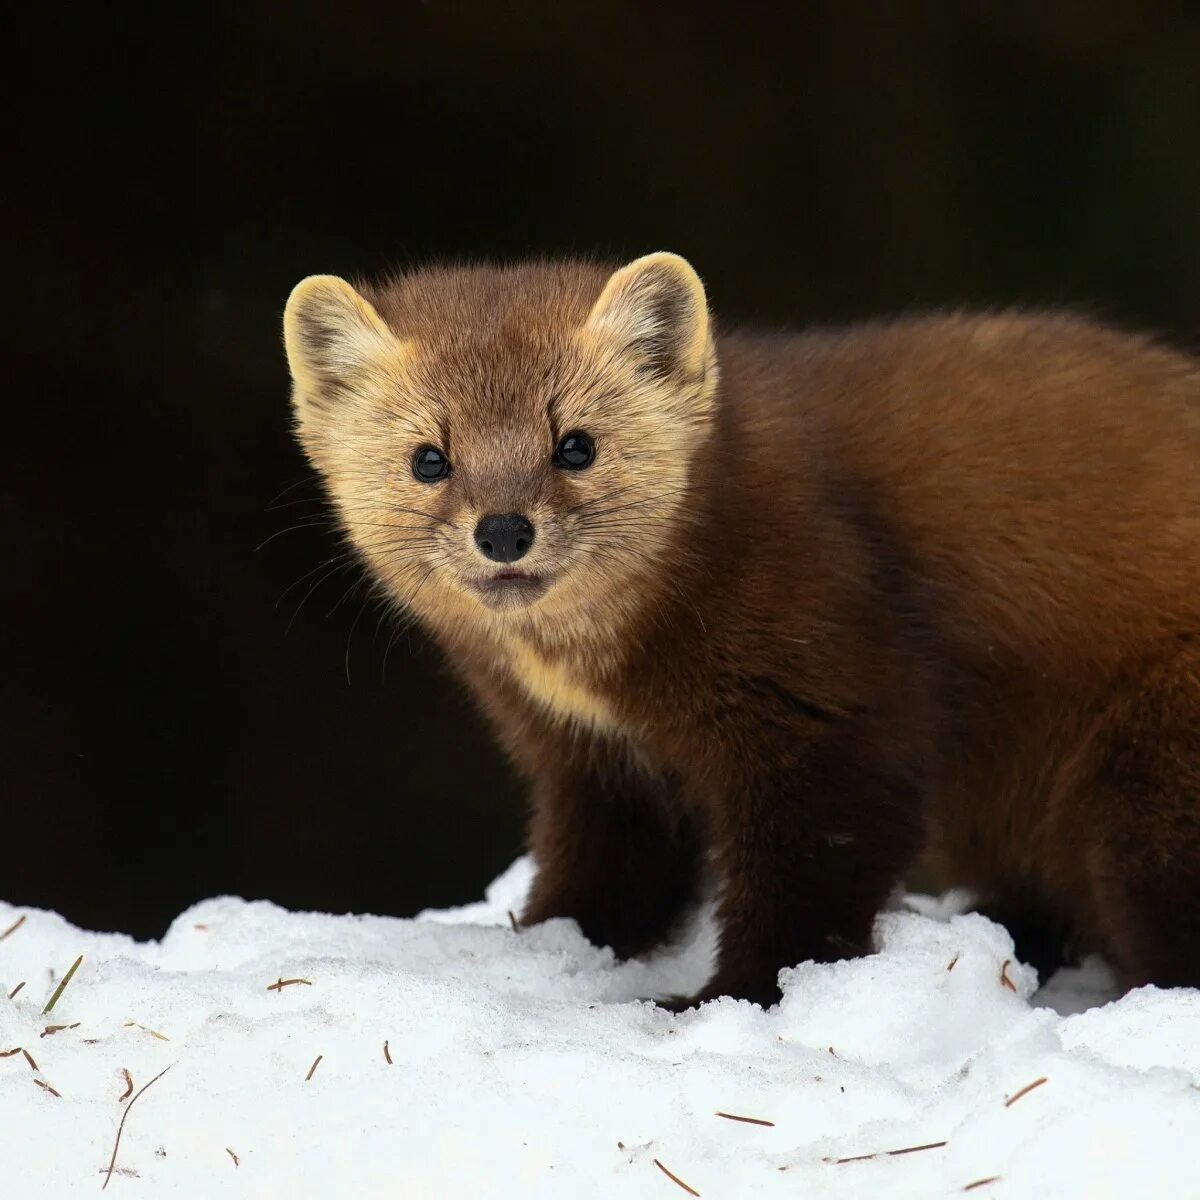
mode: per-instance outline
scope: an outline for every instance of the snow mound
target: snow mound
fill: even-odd
[[[629,1198],[926,1197],[962,1195],[1055,1198],[1195,1195],[1200,1124],[1200,991],[1143,989],[1081,1013],[1112,994],[1101,966],[1061,973],[1035,996],[1035,973],[1015,962],[1008,934],[984,918],[921,899],[879,917],[877,955],[836,965],[802,965],[784,972],[784,1001],[772,1011],[725,999],[677,1018],[635,998],[696,988],[707,975],[714,934],[708,913],[698,913],[677,944],[649,961],[618,964],[565,920],[515,933],[508,913],[519,910],[531,867],[520,859],[476,905],[408,920],[287,912],[268,903],[222,898],[199,903],[178,918],[160,944],[80,931],[54,914],[0,905],[0,957],[0,1195],[52,1200],[102,1189],[121,1119],[127,1115],[108,1192],[149,1197]],[[78,955],[84,960],[48,1016],[41,1009]]]

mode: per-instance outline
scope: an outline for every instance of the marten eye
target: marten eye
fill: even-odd
[[[590,465],[595,456],[595,448],[591,438],[582,431],[569,434],[561,439],[556,449],[554,457],[555,464],[563,469],[580,470]]]
[[[450,472],[450,462],[441,451],[431,446],[425,446],[416,451],[412,460],[412,470],[415,477],[419,480],[426,483],[434,483],[447,477]]]

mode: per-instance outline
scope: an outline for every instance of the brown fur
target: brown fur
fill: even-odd
[[[796,335],[711,334],[699,281],[684,261],[661,254],[611,273],[586,262],[424,271],[358,292],[327,276],[304,281],[292,295],[286,322],[300,436],[358,550],[388,588],[434,635],[533,787],[530,845],[539,870],[524,921],[572,916],[594,941],[634,955],[663,940],[709,862],[719,881],[720,952],[713,980],[695,1000],[725,994],[772,1002],[781,966],[862,953],[886,895],[919,859],[1016,911],[1047,907],[1114,958],[1127,983],[1200,984],[1200,508],[1200,365],[1149,340],[1062,315],[935,316]],[[489,567],[470,540],[476,520],[487,512],[523,512],[538,531],[525,568],[554,580],[533,602],[483,603],[470,582]],[[556,471],[550,460],[558,437],[582,428],[594,436],[598,457],[585,472]],[[455,474],[432,487],[412,479],[411,453],[427,442],[447,452]]]

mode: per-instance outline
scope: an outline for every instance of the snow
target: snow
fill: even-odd
[[[704,1197],[1007,1197],[1200,1197],[1200,991],[1144,988],[1117,999],[1102,963],[1059,973],[1040,993],[1004,930],[978,915],[957,913],[958,900],[910,897],[879,917],[876,954],[856,961],[785,970],[783,1003],[769,1011],[727,999],[677,1017],[635,998],[696,988],[706,976],[714,936],[709,912],[698,912],[675,945],[649,961],[618,964],[565,920],[514,933],[508,913],[519,910],[532,868],[521,859],[474,905],[409,920],[287,912],[268,903],[216,898],[185,911],[158,944],[78,930],[54,914],[0,904],[0,932],[26,917],[0,944],[0,1050],[27,1049],[0,1059],[0,1195],[52,1200],[101,1190],[122,1116],[129,1110],[107,1193],[152,1197],[614,1198],[680,1200],[689,1194],[666,1171]],[[55,983],[80,953],[84,961],[49,1016],[41,1013]],[[170,1068],[129,1106],[126,1070],[136,1090]]]

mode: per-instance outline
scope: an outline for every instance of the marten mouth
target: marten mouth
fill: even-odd
[[[471,581],[470,585],[485,605],[495,609],[522,607],[531,603],[546,591],[550,582],[546,577],[518,570],[506,569],[489,576]]]

